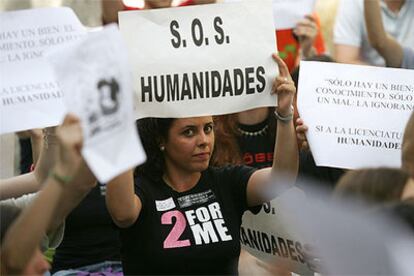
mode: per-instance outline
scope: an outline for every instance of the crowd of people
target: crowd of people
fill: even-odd
[[[137,120],[136,126],[147,156],[145,163],[118,176],[107,183],[99,183],[81,155],[83,137],[79,118],[69,113],[60,126],[19,133],[19,137],[31,138],[29,142],[21,147],[30,161],[22,163],[22,174],[0,181],[1,243],[0,252],[1,274],[10,275],[109,275],[185,274],[246,275],[253,273],[291,274],[289,267],[265,266],[257,259],[242,249],[239,236],[244,212],[259,213],[262,206],[296,184],[297,179],[310,179],[319,183],[330,191],[334,200],[351,199],[361,204],[361,212],[380,207],[405,221],[414,230],[414,112],[405,127],[401,153],[402,168],[370,168],[348,171],[340,168],[320,167],[316,165],[306,139],[307,126],[296,109],[296,95],[307,91],[298,91],[299,60],[310,60],[414,69],[414,0],[342,0],[339,5],[334,34],[335,51],[332,56],[326,51],[317,14],[306,15],[293,29],[276,31],[279,53],[272,56],[279,69],[279,75],[275,77],[272,92],[278,95],[275,107],[258,108],[233,114],[187,118],[148,118]],[[119,11],[141,9],[129,6],[120,0],[102,0],[102,24],[117,23]],[[171,0],[146,0],[142,10],[171,7]],[[180,6],[210,4],[216,0],[190,0],[181,2]],[[49,248],[55,248],[52,262],[47,262],[42,254]],[[309,267],[319,272],[308,257]],[[307,187],[298,186],[306,192]]]

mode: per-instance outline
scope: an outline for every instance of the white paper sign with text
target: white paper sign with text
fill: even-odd
[[[303,19],[306,15],[310,15],[313,13],[316,0],[273,0],[273,7],[274,25],[276,30],[288,29],[295,28],[299,20]]]
[[[354,169],[364,167],[375,167],[379,166],[400,167],[401,163],[401,147],[403,132],[410,115],[414,109],[414,70],[387,68],[344,64],[301,61],[298,93],[298,110],[305,123],[309,128],[307,138],[317,166],[324,166]]]
[[[50,57],[58,79],[64,92],[64,99],[68,111],[81,117],[84,141],[82,153],[89,166],[99,181],[104,183],[130,168],[144,162],[146,158],[145,153],[139,140],[135,124],[133,108],[133,101],[132,78],[125,45],[123,43],[121,35],[116,26],[110,26],[101,31],[90,33],[87,38],[77,43],[54,53]]]
[[[301,201],[304,200],[305,196],[304,192],[298,188],[294,187],[284,193],[278,197],[267,203],[263,204],[261,211],[255,215],[250,212],[245,212],[242,219],[241,234],[241,243],[242,247],[255,257],[264,262],[268,263],[272,266],[278,263],[288,264],[292,271],[299,274],[308,275],[313,273],[308,267],[304,257],[304,245],[300,237],[295,232],[295,227],[289,223],[289,213],[284,209],[284,205],[287,204],[286,200],[291,200],[292,196]]]
[[[150,117],[184,117],[225,114],[265,106],[275,106],[277,97],[271,94],[272,83],[277,73],[277,66],[271,56],[275,49],[275,38],[272,20],[271,4],[269,0],[236,3],[192,6],[186,7],[155,10],[121,12],[119,18],[120,29],[128,46],[133,68],[134,87],[137,94],[137,118]]]
[[[68,8],[46,8],[42,9],[25,10],[0,13],[0,108],[0,133],[5,133],[35,128],[40,128],[60,124],[65,111],[62,99],[63,95],[59,85],[55,80],[52,69],[44,57],[46,52],[60,46],[74,41],[85,35],[86,31],[72,10]]]

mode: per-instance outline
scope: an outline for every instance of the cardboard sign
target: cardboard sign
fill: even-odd
[[[273,0],[273,7],[274,25],[276,30],[288,29],[295,28],[299,20],[303,19],[307,15],[309,15],[313,13],[316,0]]]
[[[52,69],[44,58],[45,53],[50,50],[75,41],[84,35],[86,31],[72,10],[68,8],[47,8],[39,9],[4,12],[0,14],[0,74],[1,78],[0,85],[0,133],[5,133],[35,128],[41,128],[56,125],[60,123],[65,112],[62,100],[63,95],[59,85],[54,78]]]
[[[280,196],[263,205],[261,211],[255,215],[250,212],[245,212],[242,219],[241,234],[241,242],[242,248],[246,250],[251,254],[260,260],[273,265],[278,262],[287,264],[292,271],[299,274],[308,275],[313,273],[307,266],[303,253],[304,245],[300,237],[296,236],[294,231],[295,229],[289,222],[289,212],[286,213],[283,207],[286,204],[284,200],[294,197],[298,200],[304,200],[305,194],[299,188],[292,188]]]
[[[167,9],[121,12],[119,18],[120,29],[128,46],[133,68],[134,85],[137,95],[137,118],[150,117],[187,117],[231,113],[263,106],[274,106],[278,100],[271,93],[272,84],[277,72],[277,66],[271,56],[275,49],[274,27],[272,23],[271,4],[268,0],[237,3],[193,6]]]
[[[301,62],[298,90],[298,110],[300,115],[309,129],[307,137],[312,152],[317,165],[351,169],[382,166],[401,167],[401,146],[404,129],[410,115],[414,110],[414,71],[410,70],[343,64],[315,62]]]
[[[110,26],[101,31],[90,33],[88,37],[77,43],[54,53],[49,57],[55,69],[57,78],[62,85],[65,103],[68,111],[73,113],[81,118],[84,141],[82,152],[84,158],[99,181],[104,183],[128,169],[145,161],[146,156],[138,137],[134,119],[133,104],[132,78],[126,50],[119,32],[116,26]]]

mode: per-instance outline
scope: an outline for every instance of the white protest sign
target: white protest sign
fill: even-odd
[[[277,73],[277,66],[271,56],[275,49],[275,41],[274,28],[272,23],[271,4],[269,0],[236,3],[192,6],[186,7],[154,10],[121,12],[119,18],[120,29],[128,46],[133,67],[134,85],[137,95],[137,118],[150,117],[184,117],[225,114],[265,106],[275,106],[277,97],[271,94],[272,83]]]
[[[73,41],[84,35],[86,31],[72,10],[68,8],[46,8],[42,9],[25,10],[0,13],[0,75],[1,79],[0,86],[0,133],[5,133],[34,128],[39,128],[56,125],[60,123],[65,112],[62,100],[62,92],[54,77],[52,70],[44,57],[45,52]]]
[[[364,167],[374,167],[381,166],[400,167],[402,135],[410,114],[414,111],[414,70],[398,69],[333,63],[311,62],[302,61],[300,67],[300,73],[298,89],[298,110],[305,123],[309,128],[307,138],[317,166],[324,166],[354,169]]]
[[[261,211],[255,215],[250,212],[245,212],[242,219],[241,234],[241,244],[244,249],[257,258],[272,265],[277,264],[278,262],[286,264],[291,268],[293,272],[300,274],[308,275],[313,273],[307,266],[303,253],[304,245],[299,237],[294,232],[295,228],[289,222],[289,212],[285,212],[283,206],[288,203],[284,202],[294,197],[298,200],[304,200],[305,194],[299,188],[292,188],[280,196],[263,205]]]
[[[54,53],[50,57],[56,73],[57,78],[61,84],[64,92],[64,100],[68,110],[81,118],[84,140],[82,153],[89,166],[99,181],[104,183],[128,169],[145,161],[146,156],[138,137],[134,119],[132,82],[130,68],[128,61],[127,52],[117,27],[111,25],[102,31],[90,33],[87,38]]]
[[[273,0],[273,7],[274,25],[276,30],[288,29],[295,28],[299,20],[304,19],[305,15],[309,15],[313,13],[314,8],[316,0]]]

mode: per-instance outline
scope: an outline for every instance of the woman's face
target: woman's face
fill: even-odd
[[[208,168],[210,159],[214,146],[214,141],[213,120],[211,116],[204,117],[200,117],[177,119],[174,120],[168,132],[168,137],[166,141],[162,141],[161,146],[165,147],[164,154],[167,170],[178,170],[181,172],[189,173],[200,172]]]

